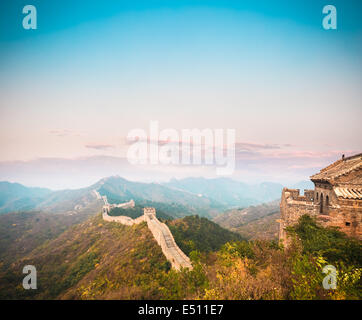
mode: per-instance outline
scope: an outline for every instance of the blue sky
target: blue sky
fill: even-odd
[[[2,150],[0,160],[7,164],[18,161],[34,161],[39,158],[71,159],[103,156],[124,157],[126,146],[123,139],[132,128],[147,128],[150,120],[158,120],[163,128],[236,128],[239,145],[250,147],[239,150],[242,164],[246,153],[250,162],[255,164],[255,168],[248,167],[247,173],[251,180],[254,174],[271,180],[304,178],[344,152],[348,154],[361,151],[362,85],[362,7],[361,1],[179,1],[30,1],[4,0],[0,4],[0,145]],[[37,8],[38,30],[23,30],[22,25],[22,6],[32,3]],[[331,3],[337,7],[338,30],[324,30],[322,26],[322,7]],[[287,169],[285,159],[290,159],[290,178],[279,176]],[[279,149],[255,148],[249,146],[279,145]],[[238,177],[245,175],[245,169]],[[269,166],[270,172],[263,171]]]

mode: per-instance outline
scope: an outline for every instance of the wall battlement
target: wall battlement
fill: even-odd
[[[288,193],[288,199],[296,201],[301,201],[301,202],[305,201],[309,202],[313,202],[314,198],[314,190],[306,189],[304,189],[304,195],[300,195],[300,189],[292,189],[284,188],[283,191],[284,192]]]

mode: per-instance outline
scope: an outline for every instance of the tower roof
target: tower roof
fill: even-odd
[[[357,188],[359,187],[353,188],[349,188],[339,187],[335,187],[334,190],[337,196],[346,199],[362,199],[362,188]]]
[[[362,167],[362,153],[347,157],[342,156],[342,159],[338,160],[320,171],[320,172],[311,176],[310,179],[313,181],[323,181],[330,182],[339,177],[347,174],[355,170],[360,170]]]

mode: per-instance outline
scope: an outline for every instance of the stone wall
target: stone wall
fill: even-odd
[[[108,213],[108,209],[104,207],[102,217],[103,215],[103,220],[110,222],[117,222],[122,224],[131,226],[132,225],[137,224],[146,220],[144,216],[141,216],[135,219],[125,216],[109,216]]]
[[[121,208],[125,209],[129,208],[133,208],[135,207],[135,203],[133,199],[128,202],[119,204],[110,204],[110,208]]]
[[[286,227],[294,225],[302,215],[307,214],[316,217],[316,206],[313,201],[314,190],[304,190],[304,196],[300,195],[300,189],[290,189],[284,188],[282,192],[282,196],[280,206],[281,217],[280,221],[279,240],[281,242],[286,246],[288,245],[288,240],[287,235],[285,229]]]
[[[161,248],[163,253],[168,261],[171,263],[172,267],[179,271],[182,268],[187,268],[192,269],[192,266],[190,260],[181,250],[177,245],[175,241],[171,232],[166,224],[162,223],[158,220],[156,216],[156,212],[155,208],[144,208],[144,215],[141,216],[135,219],[125,216],[109,216],[108,214],[110,207],[106,198],[102,196],[104,203],[102,216],[105,221],[111,222],[115,222],[130,226],[140,223],[144,221],[147,222],[147,225],[156,241]]]
[[[324,219],[326,219],[324,224],[330,226],[334,226],[339,228],[339,230],[345,233],[349,236],[354,237],[358,239],[362,239],[362,209],[361,205],[362,201],[358,200],[345,200],[344,202],[340,201],[340,204],[337,206],[332,206],[328,211],[328,216],[323,216]],[[322,218],[321,214],[319,217]]]
[[[332,226],[337,228],[349,236],[354,237],[358,239],[362,239],[361,217],[362,209],[362,202],[359,200],[339,200],[331,190],[330,196],[321,185],[315,190],[304,190],[304,196],[300,196],[300,191],[297,189],[291,189],[283,188],[280,206],[281,218],[279,221],[280,225],[279,236],[279,241],[288,247],[289,241],[285,229],[286,227],[294,225],[302,215],[307,214],[315,218],[318,224],[324,227]],[[320,198],[321,190],[322,187],[324,196],[329,195],[330,203],[321,210],[320,199],[316,197],[318,192]]]
[[[187,268],[192,269],[191,263],[189,259],[182,251],[177,245],[171,232],[166,224],[160,222],[155,215],[147,214],[145,212],[146,221],[149,228],[157,242],[161,247],[164,254],[167,259],[176,270],[180,270],[182,268]]]

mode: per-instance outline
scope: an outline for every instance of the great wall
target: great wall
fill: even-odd
[[[190,260],[177,245],[171,232],[167,225],[159,221],[156,216],[156,212],[155,208],[148,207],[144,208],[144,214],[141,216],[135,219],[125,216],[110,216],[109,213],[112,208],[116,207],[125,209],[134,207],[136,205],[132,199],[128,202],[120,204],[109,204],[106,196],[101,196],[96,190],[92,190],[99,200],[103,200],[104,204],[103,209],[102,216],[105,221],[111,222],[115,222],[130,226],[144,222],[146,222],[148,227],[161,249],[166,258],[177,271],[183,268],[193,269]]]

